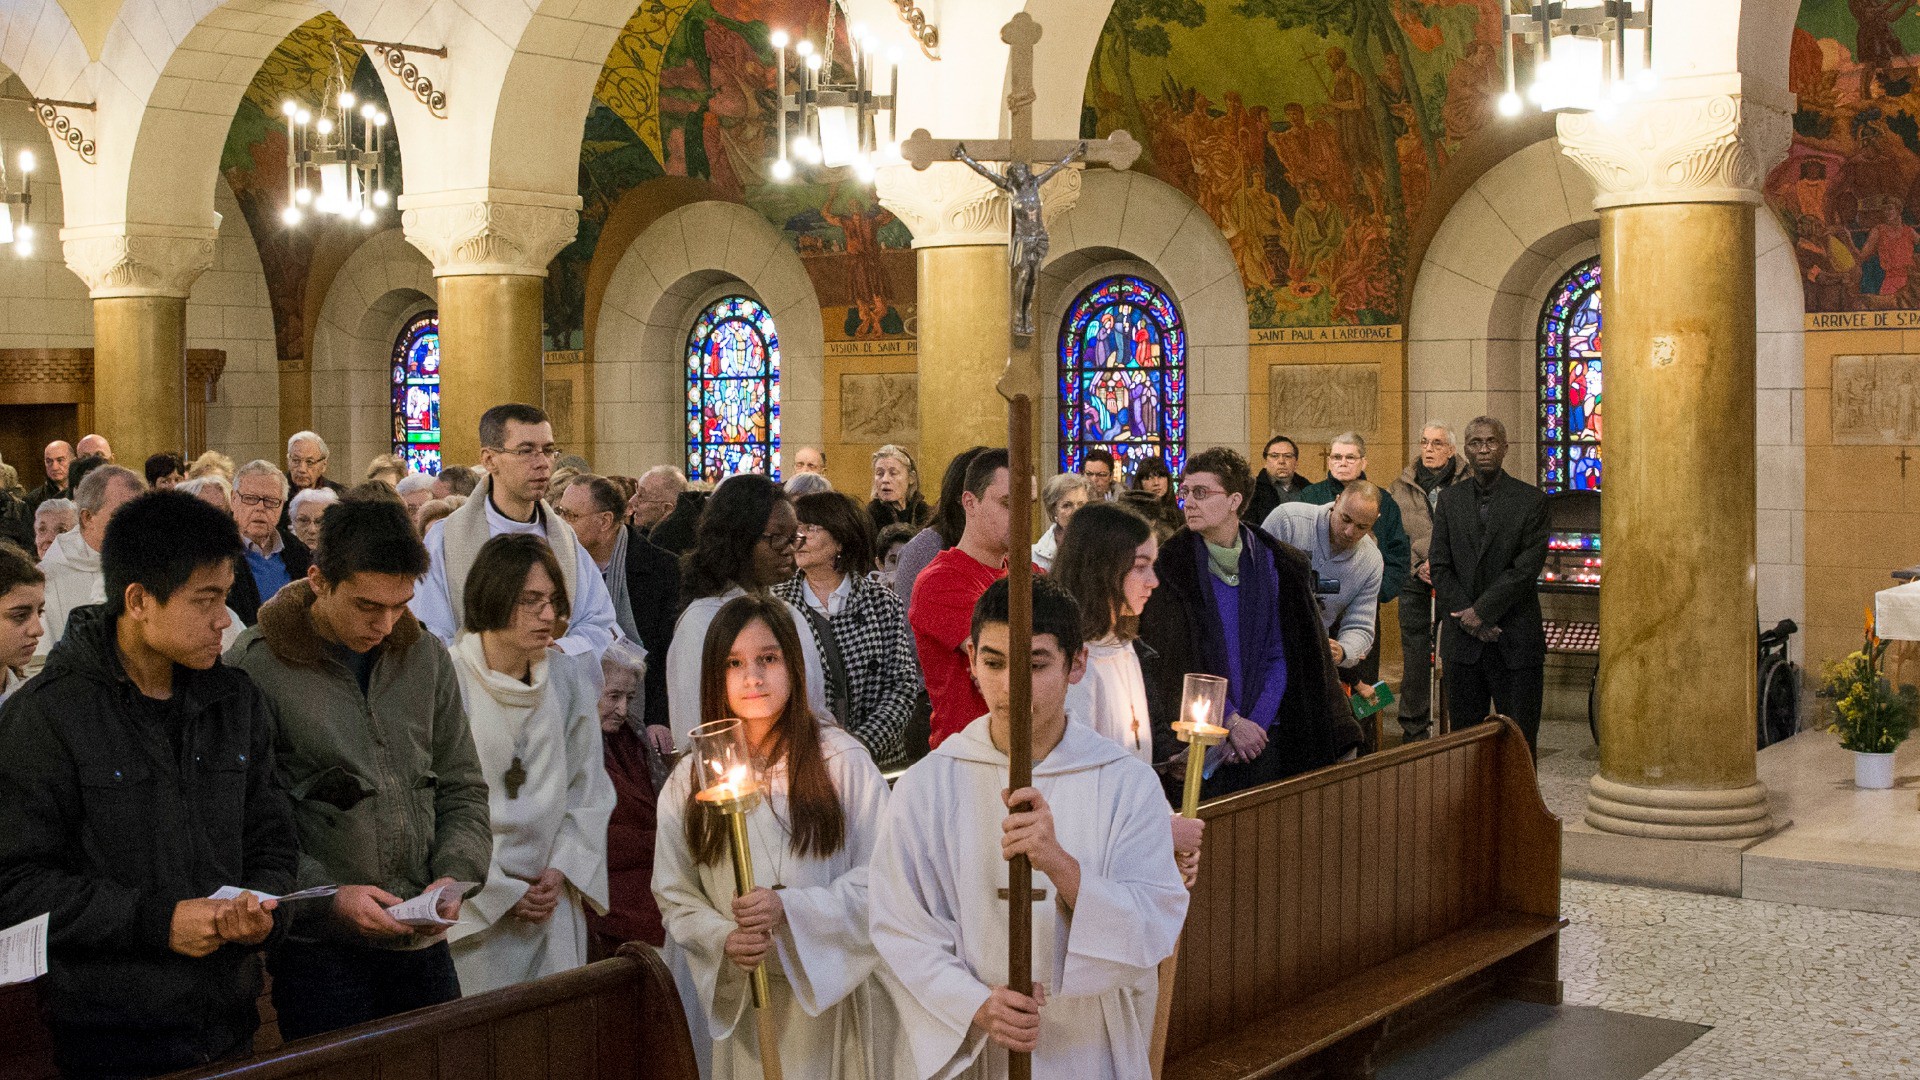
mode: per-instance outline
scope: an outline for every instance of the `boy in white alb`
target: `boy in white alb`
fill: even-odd
[[[1009,1049],[1031,1052],[1035,1077],[1130,1080],[1148,1076],[1158,963],[1172,953],[1185,918],[1188,896],[1174,863],[1165,797],[1151,768],[1087,726],[1067,723],[1064,706],[1067,689],[1085,670],[1077,605],[1060,587],[1039,578],[1033,588],[1032,707],[1033,787],[1007,793],[1010,676],[1007,581],[995,582],[975,608],[969,647],[972,671],[990,710],[906,772],[893,791],[870,868],[870,930],[903,1023],[897,1076],[920,1079],[1005,1077]],[[1007,989],[1008,858],[1025,853],[1034,867],[1033,995]]]

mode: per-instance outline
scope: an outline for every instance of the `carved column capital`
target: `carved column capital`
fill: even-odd
[[[575,238],[582,201],[579,196],[495,189],[466,189],[400,196],[404,237],[432,261],[435,277],[474,275],[546,276],[549,262]]]
[[[88,285],[92,298],[148,296],[187,298],[196,279],[213,265],[218,227],[218,214],[212,227],[138,225],[122,222],[62,229],[60,233],[66,265]]]
[[[1767,171],[1785,157],[1791,137],[1791,114],[1738,93],[1716,93],[1699,96],[1656,98],[1630,103],[1608,118],[1595,113],[1562,113],[1556,121],[1561,150],[1587,173],[1599,189],[1594,208],[1681,202],[1761,203],[1761,185]]]
[[[1010,204],[1003,192],[958,162],[941,162],[919,172],[905,165],[882,168],[876,176],[876,195],[880,203],[902,220],[913,234],[915,248],[950,246],[1006,246],[1010,235]],[[1081,168],[1077,165],[1055,175],[1041,191],[1044,220],[1049,224],[1076,203],[1081,190]]]

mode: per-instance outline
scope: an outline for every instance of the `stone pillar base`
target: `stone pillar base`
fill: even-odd
[[[1728,789],[1651,788],[1628,785],[1595,775],[1590,784],[1585,822],[1596,830],[1620,835],[1673,840],[1734,840],[1762,836],[1773,830],[1765,786],[1759,783]]]

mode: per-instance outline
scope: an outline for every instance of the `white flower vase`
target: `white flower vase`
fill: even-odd
[[[1853,751],[1856,788],[1871,790],[1881,790],[1893,788],[1895,778],[1894,753],[1873,753]]]

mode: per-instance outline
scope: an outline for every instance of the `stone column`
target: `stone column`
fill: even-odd
[[[186,354],[186,302],[195,279],[212,266],[218,227],[217,223],[204,229],[116,223],[61,230],[66,264],[90,287],[94,318],[94,409],[99,431],[112,443],[118,461],[137,465],[149,455],[162,452],[181,453],[187,449]]]
[[[881,170],[875,190],[881,203],[907,224],[913,234],[917,265],[917,310],[921,439],[918,451],[923,483],[931,494],[949,459],[972,445],[1004,446],[1007,436],[1006,402],[996,390],[1007,361],[1009,338],[1008,202],[1002,193],[962,165],[942,163],[920,173],[904,165]],[[1078,169],[1063,170],[1043,190],[1044,216],[1050,221],[1073,205],[1081,189]],[[1037,326],[1036,338],[1042,357],[1054,355],[1052,337],[1057,327]],[[1036,420],[1045,410],[1036,402]]]
[[[402,196],[399,201],[406,238],[432,260],[436,279],[442,364],[441,423],[443,460],[450,464],[474,464],[479,460],[478,421],[485,409],[505,402],[543,403],[542,295],[549,262],[576,235],[580,197],[494,189],[475,189]]]
[[[1732,840],[1763,835],[1772,829],[1765,788],[1756,779],[1755,409],[1756,405],[1755,214],[1765,169],[1786,151],[1787,114],[1731,93],[1640,102],[1610,119],[1565,113],[1557,121],[1563,150],[1597,183],[1605,312],[1604,481],[1602,527],[1605,574],[1600,598],[1599,773],[1590,786],[1586,822],[1601,832],[1675,840]]]

